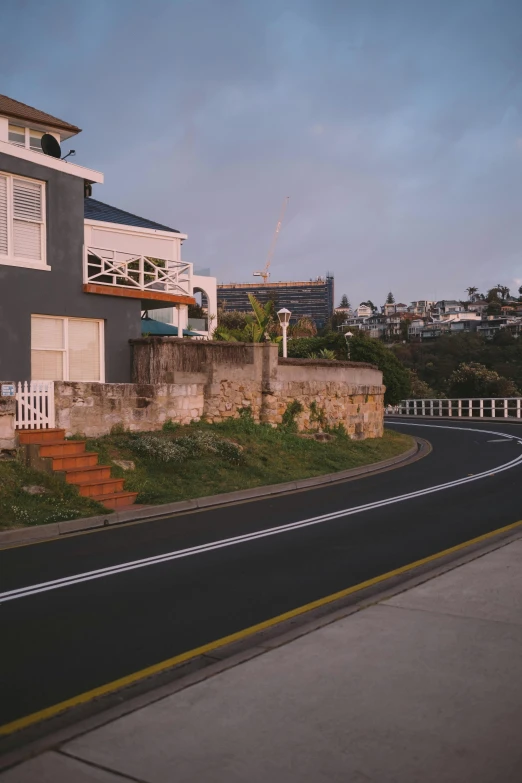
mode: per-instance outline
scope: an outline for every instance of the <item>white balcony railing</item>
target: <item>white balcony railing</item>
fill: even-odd
[[[182,262],[170,261],[108,249],[95,247],[87,247],[85,252],[84,271],[84,282],[89,284],[104,285],[143,291],[155,291],[176,295],[191,296],[191,264]]]
[[[404,416],[475,418],[509,418],[522,419],[522,398],[518,398],[466,398],[444,399],[412,399],[404,400],[395,406],[388,406],[385,410],[386,415],[395,416],[406,415]]]

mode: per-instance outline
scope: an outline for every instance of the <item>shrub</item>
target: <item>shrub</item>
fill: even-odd
[[[177,430],[180,426],[180,424],[176,422],[173,422],[169,417],[169,419],[165,421],[162,427],[162,431],[167,432],[173,432]]]
[[[491,397],[495,398],[502,397],[516,397],[520,396],[517,388],[511,380],[501,376],[495,370],[490,370],[480,363],[471,362],[461,364],[450,376],[448,384],[450,397],[466,397],[470,398]]]
[[[293,431],[297,430],[296,417],[303,411],[303,407],[301,403],[295,399],[288,404],[282,418],[282,427],[288,431]]]
[[[242,461],[242,450],[238,445],[224,439],[219,438],[216,434],[206,431],[201,431],[191,435],[170,439],[155,435],[147,434],[130,434],[125,445],[137,454],[153,461],[172,463],[180,463],[189,459],[212,453],[216,454],[226,461],[238,464]]]

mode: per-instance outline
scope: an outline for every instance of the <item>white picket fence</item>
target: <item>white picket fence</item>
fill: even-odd
[[[55,428],[54,382],[50,381],[28,381],[17,384],[15,396],[17,402],[15,423],[16,429],[28,429]]]
[[[459,399],[410,399],[401,401],[397,406],[387,406],[385,413],[391,416],[424,416],[480,418],[513,418],[520,419],[522,415],[522,398],[461,398]]]

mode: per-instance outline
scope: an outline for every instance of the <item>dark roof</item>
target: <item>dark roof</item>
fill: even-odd
[[[111,206],[89,197],[84,200],[84,217],[87,219],[138,227],[166,231],[176,233],[181,233],[177,230]]]
[[[24,121],[32,121],[36,123],[67,131],[73,134],[81,132],[81,129],[60,119],[48,114],[28,105],[15,100],[4,95],[0,95],[0,114],[4,114]]]

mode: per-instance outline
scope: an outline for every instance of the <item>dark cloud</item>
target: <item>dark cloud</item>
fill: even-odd
[[[211,268],[220,280],[250,280],[250,273],[264,261],[283,197],[292,196],[273,264],[272,279],[310,278],[329,270],[335,273],[337,294],[346,291],[353,301],[382,299],[390,288],[401,300],[462,294],[465,287],[503,282],[514,287],[520,273],[522,178],[522,7],[519,0],[440,0],[433,2],[374,0],[265,0],[182,0],[177,1],[91,0],[90,4],[28,0],[3,0],[1,26],[9,31],[0,50],[1,91],[79,124],[85,131],[74,143],[78,163],[104,170],[107,184],[97,188],[96,197],[186,230],[185,259]]]

